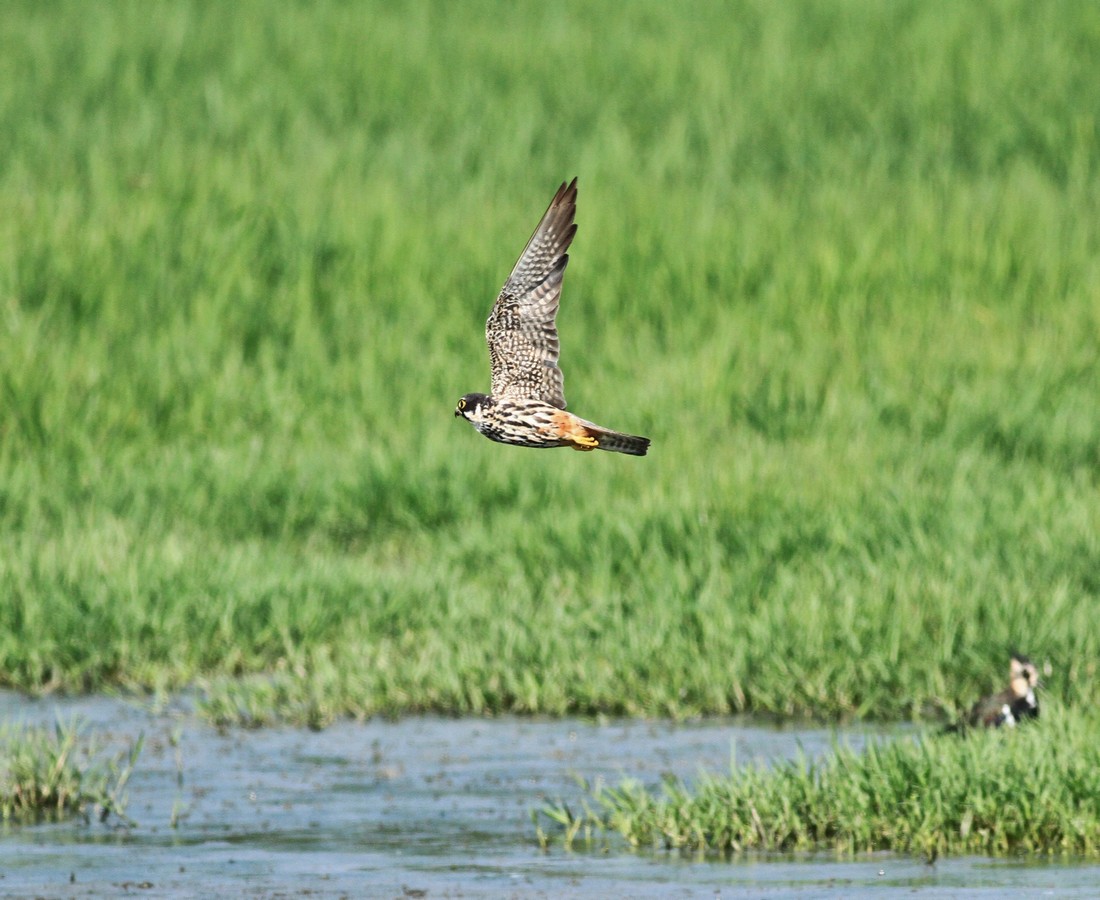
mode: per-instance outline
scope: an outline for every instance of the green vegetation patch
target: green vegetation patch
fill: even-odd
[[[65,724],[59,720],[53,729],[7,725],[0,729],[0,814],[4,821],[23,824],[44,821],[58,821],[75,816],[105,820],[112,815],[126,822],[125,810],[127,803],[126,787],[143,745],[143,739],[139,737],[128,752],[112,753],[105,750],[104,742],[76,719]]]
[[[251,721],[422,710],[691,716],[743,712],[840,718],[945,717],[1001,684],[1011,649],[1052,663],[1048,694],[1068,704],[1100,706],[1100,501],[1100,3],[1021,0],[984,4],[855,0],[618,3],[186,1],[171,4],[6,3],[0,30],[0,682],[27,691],[206,687],[217,719]],[[493,445],[451,415],[458,396],[489,387],[484,322],[496,293],[558,183],[579,175],[578,227],[559,313],[566,398],[580,416],[654,439],[646,459]]]
[[[655,792],[630,779],[617,787],[595,786],[582,813],[560,804],[546,807],[536,819],[540,841],[573,843],[579,834],[590,842],[614,832],[636,846],[728,851],[788,851],[833,850],[843,853],[888,850],[934,857],[940,854],[1067,854],[1095,858],[1100,856],[1100,718],[1061,712],[1014,730],[972,732],[964,736],[940,734],[872,743],[860,751],[840,746],[818,761],[797,760],[766,769],[734,766],[729,776],[703,776],[693,785],[668,780]]]

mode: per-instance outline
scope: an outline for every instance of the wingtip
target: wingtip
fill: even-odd
[[[571,203],[575,206],[577,191],[577,178],[575,175],[569,183],[562,182],[557,192],[551,205],[555,206],[563,202],[567,201]]]

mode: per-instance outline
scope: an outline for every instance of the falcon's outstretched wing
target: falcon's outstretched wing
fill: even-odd
[[[493,396],[542,400],[564,410],[563,375],[558,367],[559,343],[555,320],[559,304],[563,274],[569,258],[567,252],[577,229],[574,221],[577,191],[575,178],[568,186],[562,184],[505,283],[487,321],[486,334],[491,360],[491,392]]]

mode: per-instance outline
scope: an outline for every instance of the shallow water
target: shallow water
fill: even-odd
[[[396,722],[340,723],[320,733],[278,728],[221,734],[188,714],[154,714],[121,700],[32,701],[0,693],[0,718],[41,724],[78,714],[96,731],[109,733],[120,749],[143,731],[147,739],[129,789],[132,828],[74,823],[8,829],[0,835],[0,897],[164,896],[597,897],[839,897],[897,895],[928,897],[995,897],[1014,891],[1030,896],[1097,896],[1100,866],[1036,864],[978,859],[942,860],[934,865],[888,854],[838,861],[830,856],[697,859],[661,852],[540,852],[529,813],[546,799],[580,799],[575,775],[617,782],[625,774],[654,784],[666,772],[689,779],[701,771],[727,771],[733,753],[739,763],[824,753],[834,739],[833,731],[777,729],[724,720],[682,724],[564,720],[411,718]],[[874,731],[847,731],[838,738],[859,747]],[[174,730],[180,733],[178,752],[169,739]]]

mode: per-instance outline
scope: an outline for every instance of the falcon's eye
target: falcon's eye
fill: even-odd
[[[459,400],[458,405],[460,409],[464,409],[466,406],[466,400],[463,398]]]

